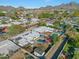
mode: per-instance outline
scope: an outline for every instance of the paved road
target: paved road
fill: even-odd
[[[51,48],[46,54],[46,56],[45,54],[46,59],[51,59],[51,58],[54,54],[55,52],[63,41],[57,41],[59,42],[55,42],[57,43],[53,46]]]
[[[64,40],[59,47],[54,54],[51,59],[57,59],[64,46],[68,40],[67,36],[66,38],[65,36]]]

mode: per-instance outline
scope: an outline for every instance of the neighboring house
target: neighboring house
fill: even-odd
[[[70,25],[74,25],[78,24],[79,20],[78,21],[79,17],[77,16],[73,17],[68,20],[65,20],[65,23],[72,24]]]
[[[79,25],[75,24],[77,25],[74,25],[74,28],[79,30]]]
[[[29,21],[27,19],[23,19],[22,21],[23,23],[27,23]]]
[[[10,24],[1,24],[0,27],[10,27],[12,25]]]
[[[42,57],[45,53],[45,51],[44,50],[40,48],[36,48],[34,51],[34,55],[40,57]]]
[[[35,43],[35,39],[36,39],[41,35],[39,33],[35,32],[29,32],[31,31],[24,33],[15,37],[14,39],[13,37],[13,41],[21,46],[24,46],[30,43],[32,44]]]
[[[14,21],[16,22],[11,22],[12,24],[17,25],[24,24],[22,22]]]
[[[12,26],[10,25],[12,24],[3,24],[1,25],[0,26],[0,34],[2,34],[8,32],[8,27]]]
[[[40,20],[36,18],[32,18],[31,21],[31,22],[36,23],[40,21]]]
[[[15,44],[12,42],[8,40],[7,40],[0,42],[0,54],[5,55],[3,56],[8,55],[11,53],[11,54],[20,48],[21,47],[19,47]]]
[[[22,46],[24,46],[28,44],[29,42],[25,39],[22,37],[19,37],[15,38],[14,42],[19,45]]]
[[[46,25],[49,26],[53,26],[53,24],[49,22],[48,21]]]
[[[0,16],[0,20],[4,20],[6,22],[11,22],[13,20],[9,17],[4,16]]]
[[[45,32],[53,32],[54,30],[55,29],[48,27],[43,26],[33,29],[33,31],[40,32],[40,33]]]
[[[4,27],[2,30],[2,32],[6,32],[4,33],[8,32],[8,27]]]

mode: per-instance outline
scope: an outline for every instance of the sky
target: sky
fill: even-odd
[[[63,3],[65,4],[73,1],[79,3],[79,0],[0,0],[0,5],[3,6],[1,5],[6,6],[21,7],[20,6],[27,8],[35,8],[44,7],[48,5],[55,6],[59,5]]]

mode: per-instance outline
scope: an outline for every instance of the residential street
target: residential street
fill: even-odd
[[[66,36],[63,41],[58,48],[54,54],[51,59],[57,59],[62,50],[64,46],[68,40],[68,38]]]

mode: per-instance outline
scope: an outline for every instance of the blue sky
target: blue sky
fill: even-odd
[[[63,3],[68,3],[72,1],[77,2],[79,3],[79,0],[0,0],[0,5],[8,6],[12,6],[17,7],[22,6],[26,8],[36,8],[43,7],[49,5],[56,6],[54,5],[59,5]]]

